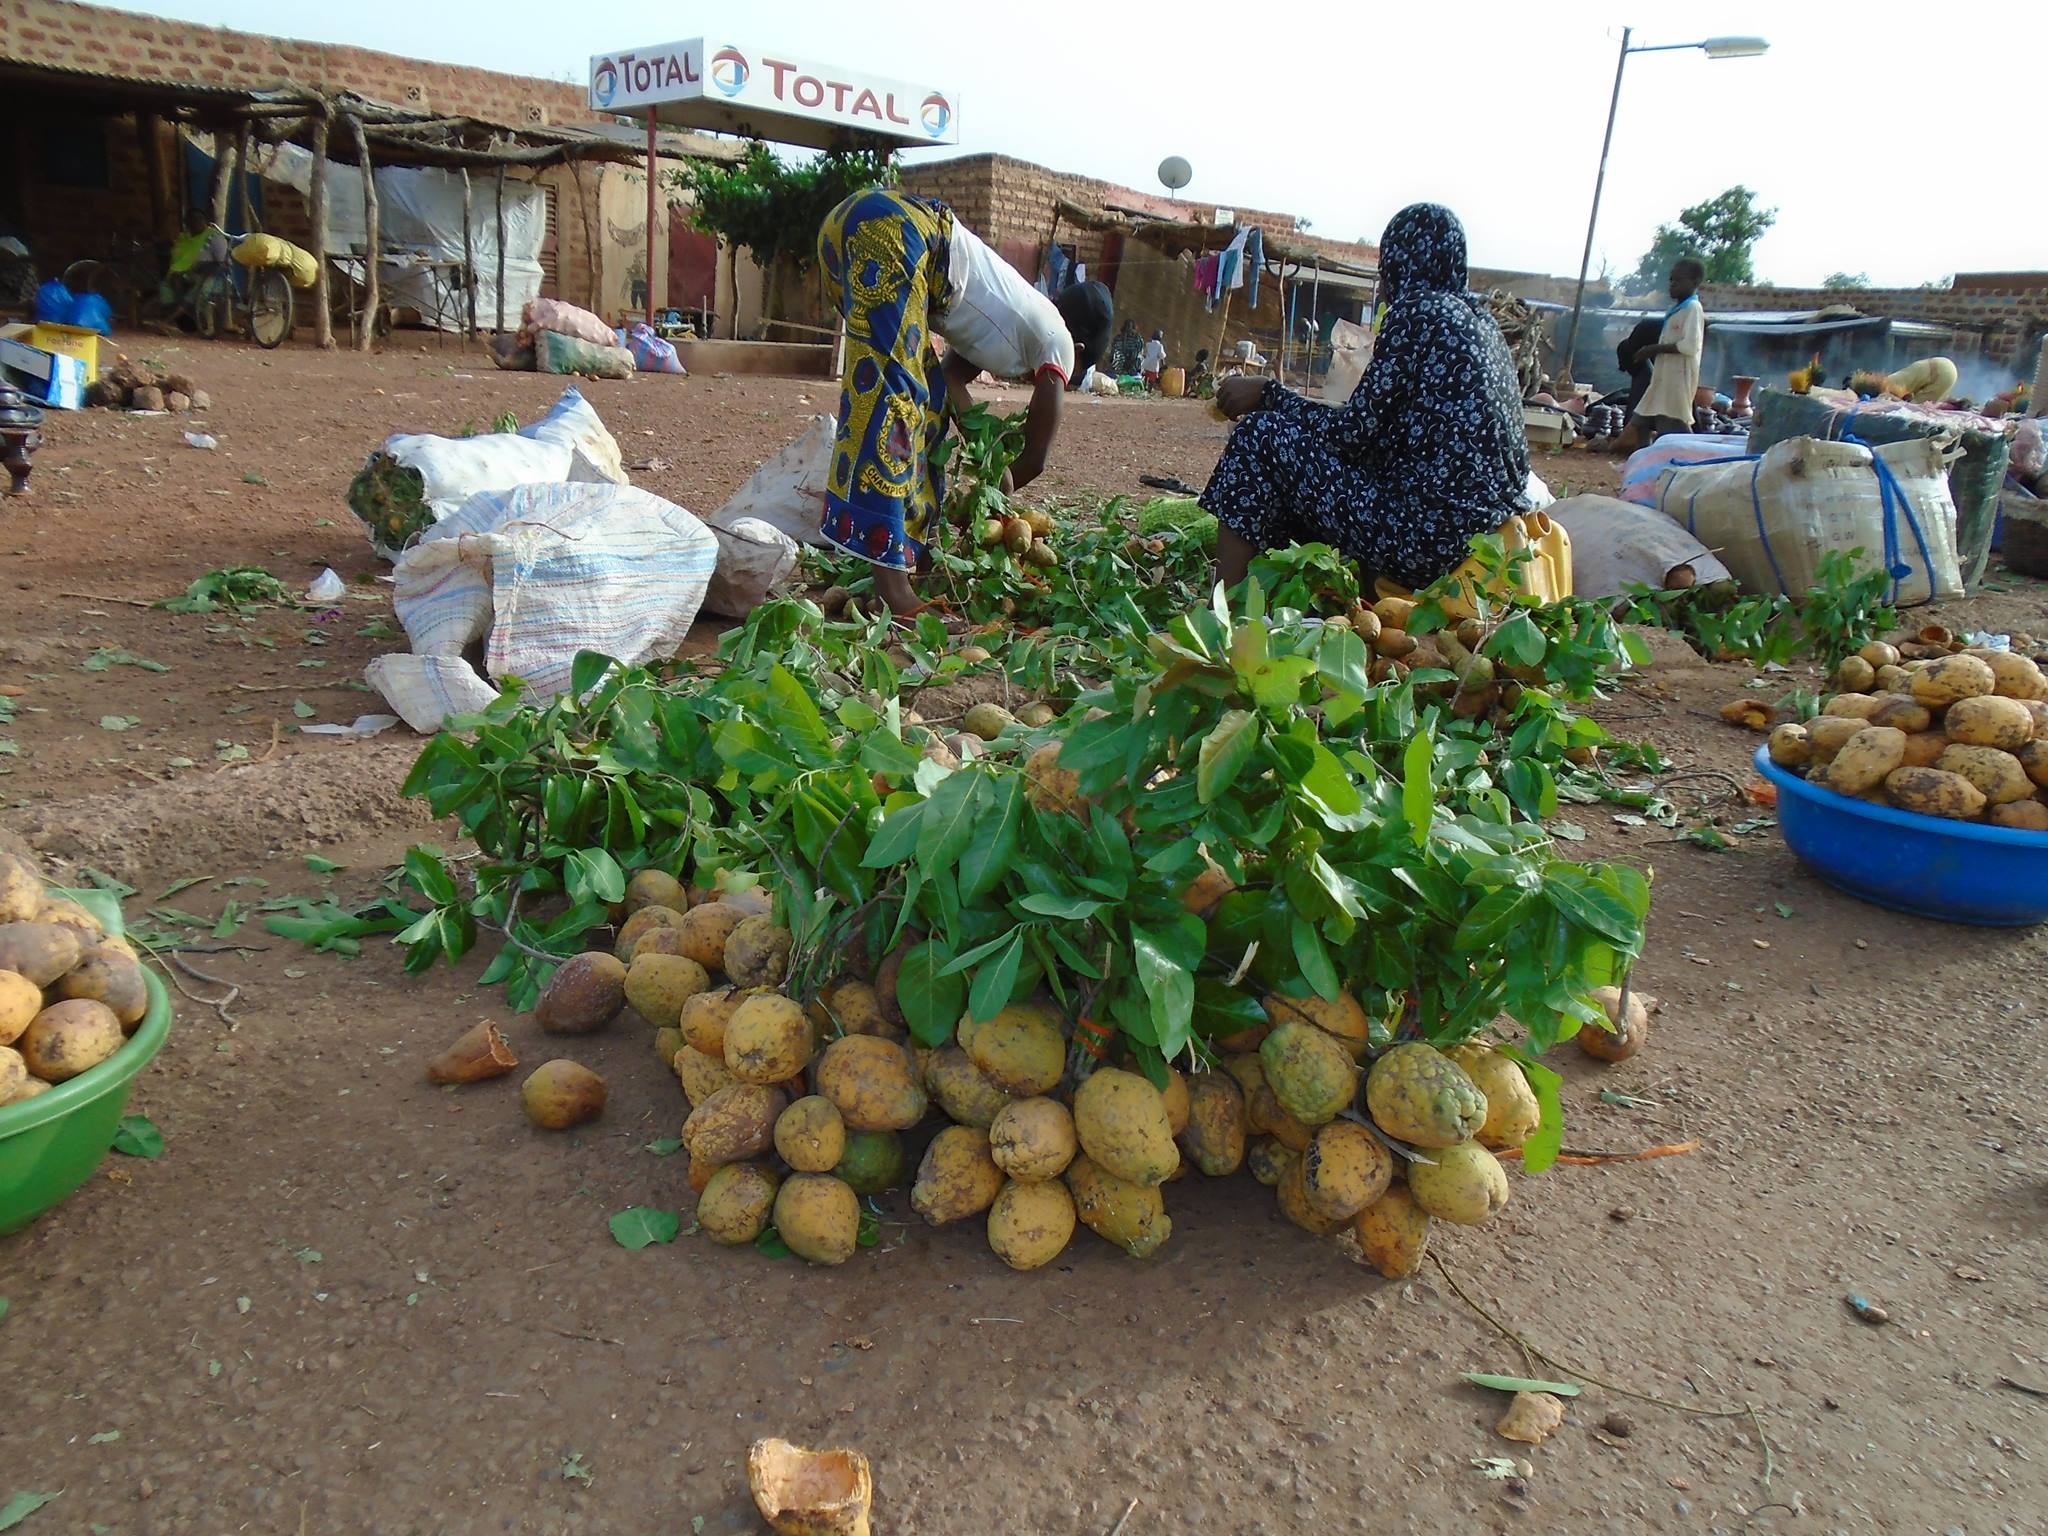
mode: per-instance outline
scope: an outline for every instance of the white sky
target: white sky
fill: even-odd
[[[766,0],[711,6],[639,0],[354,1],[349,7],[278,6],[274,0],[172,0],[123,8],[517,73],[583,80],[589,55],[700,35],[780,49],[949,91],[961,105],[961,153],[995,151],[1152,190],[1161,158],[1179,153],[1194,165],[1193,199],[1303,214],[1320,235],[1375,238],[1391,212],[1418,198],[1446,202],[1465,220],[1476,266],[1576,273],[1622,24],[1635,25],[1637,43],[1690,42],[1712,34],[1762,34],[1773,46],[1765,58],[1714,62],[1693,51],[1630,57],[1593,259],[1631,270],[1660,222],[1740,181],[1780,214],[1755,254],[1760,279],[1800,287],[1836,270],[1866,271],[1876,285],[1912,285],[1958,271],[2048,268],[2041,72],[2048,57],[2048,5],[2039,0],[1957,8],[1896,0],[1729,0],[1707,7],[1643,0],[1630,13],[1607,5],[1471,0],[1410,6],[1389,0],[1296,0],[1284,5],[1148,0],[990,4],[896,0]]]

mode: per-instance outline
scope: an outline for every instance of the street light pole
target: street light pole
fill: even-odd
[[[1625,27],[1621,39],[1592,205],[1564,353],[1562,372],[1568,378],[1572,374],[1584,300],[1586,280],[1609,156],[1620,91],[1633,30]]]
[[[1760,56],[1769,49],[1766,40],[1754,37],[1714,37],[1701,42],[1659,45],[1631,45],[1632,29],[1623,28],[1593,199],[1564,352],[1563,373],[1570,377],[1582,315],[1586,281],[1625,67],[1628,56],[1633,52],[1702,51],[1712,60]]]

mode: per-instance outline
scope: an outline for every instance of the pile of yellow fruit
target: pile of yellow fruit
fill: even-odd
[[[807,1006],[782,992],[790,945],[758,890],[695,901],[671,876],[648,870],[633,877],[615,951],[584,954],[562,966],[539,1005],[540,1023],[559,1033],[595,1027],[627,1005],[648,1024],[690,1107],[682,1128],[700,1230],[721,1244],[752,1244],[771,1226],[791,1251],[816,1264],[842,1264],[857,1249],[862,1199],[908,1185],[910,1208],[934,1227],[979,1221],[995,1254],[1018,1271],[1051,1263],[1082,1225],[1138,1258],[1154,1253],[1171,1233],[1164,1188],[1184,1176],[1229,1177],[1249,1168],[1294,1223],[1319,1234],[1349,1230],[1382,1274],[1409,1275],[1419,1267],[1432,1220],[1480,1224],[1504,1206],[1510,1189],[1496,1153],[1520,1147],[1539,1124],[1538,1102],[1515,1060],[1476,1040],[1445,1051],[1414,1041],[1372,1052],[1372,1025],[1356,1000],[1269,998],[1266,1023],[1221,1041],[1213,1069],[1166,1072],[1163,1086],[1121,1066],[1094,1065],[1050,1004],[1013,1004],[986,1020],[963,1018],[950,1042],[925,1050],[911,1042],[897,998],[898,960],[829,983]],[[585,1099],[565,1115],[546,1067],[529,1080],[527,1111],[542,1125],[575,1124]]]

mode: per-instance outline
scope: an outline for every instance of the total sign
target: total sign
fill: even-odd
[[[748,46],[697,39],[593,57],[590,65],[589,103],[597,111],[624,111],[637,107],[675,103],[702,103],[700,110],[678,115],[681,120],[699,119],[709,126],[747,125],[767,137],[776,137],[770,113],[876,134],[907,143],[955,144],[959,137],[957,98],[949,93]]]

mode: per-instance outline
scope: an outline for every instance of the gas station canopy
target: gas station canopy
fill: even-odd
[[[951,93],[754,48],[697,39],[594,56],[590,61],[589,102],[593,110],[677,127],[727,132],[814,148],[883,144],[903,148],[958,143],[959,101]]]

